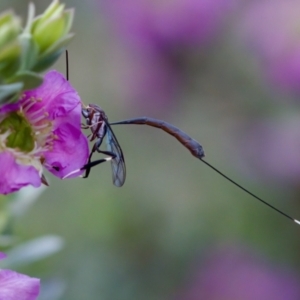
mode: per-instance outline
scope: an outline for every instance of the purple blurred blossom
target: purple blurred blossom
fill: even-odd
[[[299,95],[300,91],[300,33],[299,35],[300,21],[299,15],[300,7],[300,2],[297,0],[264,0],[262,1],[251,1],[245,12],[241,17],[241,24],[239,25],[240,35],[249,48],[256,54],[261,66],[264,70],[266,78],[277,87],[293,94]]]
[[[300,120],[299,115],[293,116],[290,115],[286,118],[253,122],[251,126],[238,137],[239,151],[239,156],[241,160],[239,164],[244,165],[247,170],[251,170],[256,176],[261,176],[261,178],[267,178],[282,184],[287,184],[298,185],[300,178],[300,151],[300,133],[299,129],[300,125]]]
[[[268,263],[261,257],[247,249],[232,246],[219,249],[210,255],[208,259],[201,265],[196,265],[195,270],[192,274],[186,287],[174,298],[177,300],[219,300],[223,299],[238,300],[255,300],[259,299],[268,300],[296,300],[300,299],[300,294],[299,277],[283,268],[277,267]]]
[[[119,82],[117,84],[118,90],[120,94],[119,98],[127,100],[134,104],[140,105],[149,113],[152,109],[159,110],[167,108],[171,100],[177,97],[182,81],[182,76],[175,66],[167,61],[162,57],[156,55],[143,53],[144,52],[126,51],[126,54],[122,53],[123,62],[121,68],[120,65],[112,66],[112,72],[117,72]]]
[[[0,194],[7,194],[18,190],[24,186],[29,185],[36,187],[40,186],[45,181],[43,177],[43,166],[57,177],[62,178],[74,170],[78,169],[86,163],[89,154],[88,143],[87,139],[81,131],[81,102],[77,93],[66,79],[59,73],[55,71],[50,71],[45,75],[43,84],[34,90],[26,91],[18,102],[13,104],[6,104],[0,108],[0,161],[1,165],[0,188]],[[70,177],[80,176],[79,172]]]
[[[230,0],[162,0],[158,1],[152,0],[101,0],[101,3],[105,10],[114,28],[126,42],[135,44],[143,48],[161,49],[170,48],[178,46],[189,46],[201,45],[206,42],[214,36],[220,28],[221,24],[229,10],[232,9],[234,1]]]
[[[124,72],[121,80],[124,85],[125,97],[141,101],[149,108],[154,104],[160,107],[175,97],[179,90],[183,80],[182,67],[186,56],[197,53],[218,34],[225,19],[238,0],[154,0],[98,0],[111,27],[119,39],[120,44],[116,47],[122,49],[121,54],[126,61],[126,65],[117,68],[117,72]],[[121,94],[124,98],[124,90]]]
[[[40,280],[37,278],[32,278],[26,275],[21,274],[10,270],[0,269],[0,300],[34,300],[38,298],[40,287]],[[0,259],[5,258],[5,254],[0,252]]]

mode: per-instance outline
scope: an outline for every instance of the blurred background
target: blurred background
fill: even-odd
[[[70,80],[85,104],[96,103],[104,109],[111,122],[141,116],[148,116],[164,120],[180,128],[203,145],[208,162],[273,205],[296,218],[300,217],[300,0],[90,0],[86,1],[66,0],[66,7],[75,7],[76,15],[73,30],[77,35],[69,47]],[[244,193],[195,158],[177,141],[160,130],[144,126],[124,125],[112,127],[125,155],[127,170],[126,184],[121,188],[114,187],[111,178],[111,168],[108,163],[94,168],[88,179],[59,180],[47,173],[51,186],[45,190],[33,207],[14,224],[14,233],[22,240],[52,234],[61,236],[65,242],[64,249],[50,258],[18,270],[32,276],[53,282],[53,290],[58,289],[57,296],[48,299],[114,299],[119,300],[136,299],[213,300],[300,299],[300,228],[296,225]],[[25,19],[29,1],[1,0],[0,10],[12,8]],[[40,14],[48,5],[49,0],[34,1]],[[61,57],[54,68],[65,74],[65,58]]]

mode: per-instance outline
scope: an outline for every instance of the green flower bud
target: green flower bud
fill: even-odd
[[[68,18],[72,13],[67,13],[63,11],[64,5],[61,5],[55,0],[45,12],[44,14],[36,18],[32,25],[32,29],[31,32],[35,41],[36,41],[40,49],[40,53],[44,52],[53,44],[65,35],[68,31],[70,27],[69,21],[73,18]]]
[[[66,45],[71,39],[75,35],[70,33],[69,34],[73,21],[74,13],[74,9],[64,9],[65,5],[59,3],[59,0],[54,0],[52,3],[42,15],[36,17],[32,23],[30,28],[30,32],[34,41],[38,47],[38,62],[34,65],[33,70],[37,71],[41,71],[53,64],[60,55],[64,49]]]
[[[54,0],[46,10],[44,13],[34,18],[35,10],[33,3],[29,3],[29,10],[27,24],[23,32],[20,37],[20,41],[22,46],[22,61],[20,70],[30,70],[36,72],[42,72],[53,64],[64,50],[66,46],[75,34],[69,33],[72,24],[74,15],[74,9],[64,9],[65,5],[59,3],[59,0]]]
[[[12,11],[8,11],[1,14],[0,15],[0,49],[1,49],[6,46],[10,43],[16,41],[17,37],[21,30],[20,24],[20,20],[17,16],[16,17]]]
[[[19,97],[22,91],[35,88],[41,84],[43,80],[42,76],[38,74],[54,64],[64,50],[66,46],[72,38],[73,34],[69,32],[72,25],[74,14],[74,9],[65,10],[65,4],[60,4],[59,0],[54,0],[44,13],[35,17],[35,7],[33,3],[29,4],[28,18],[25,28],[21,31],[20,20],[10,11],[6,12],[0,16],[0,103],[7,103],[16,101]]]
[[[8,11],[0,14],[0,83],[7,77],[14,73],[17,69],[19,65],[19,58],[21,50],[21,47],[19,42],[18,37],[21,31],[20,20],[12,11]]]

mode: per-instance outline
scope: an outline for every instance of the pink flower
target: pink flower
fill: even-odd
[[[2,269],[0,272],[0,300],[33,300],[37,299],[39,293],[40,285],[40,280],[36,278],[32,278],[26,275],[21,274],[11,270]],[[5,258],[5,254],[0,252],[0,259]]]
[[[0,186],[0,194],[6,194],[16,191],[25,186],[30,185],[36,187],[40,186],[42,182],[46,183],[43,174],[43,167],[61,179],[75,169],[79,169],[86,163],[89,153],[87,138],[81,133],[81,102],[77,93],[66,79],[59,73],[55,71],[50,71],[45,75],[43,84],[36,89],[24,92],[23,96],[17,103],[4,105],[0,109],[0,163],[1,167]],[[78,176],[82,173],[79,172],[70,177]]]
[[[242,38],[251,51],[255,53],[260,64],[263,69],[266,79],[270,81],[275,87],[299,96],[300,90],[300,39],[299,32],[300,20],[299,16],[300,4],[299,0],[264,0],[260,1],[249,2],[247,9],[241,18],[240,31]]]
[[[232,246],[219,249],[213,253],[209,257],[200,267],[199,264],[189,279],[189,282],[179,295],[174,299],[179,300],[202,300],[231,299],[254,300],[260,299],[269,300],[296,300],[300,299],[299,277],[295,274],[285,269],[271,264],[263,258],[250,250]]]
[[[222,25],[234,7],[237,0],[163,0],[159,1],[149,0],[94,0],[100,4],[103,13],[116,36],[118,45],[113,48],[122,50],[118,53],[121,58],[112,69],[120,80],[119,88],[122,98],[130,101],[143,102],[143,106],[149,111],[154,110],[161,110],[161,107],[169,105],[170,101],[177,98],[186,79],[187,63],[191,61],[191,57],[196,58],[200,52],[222,29]]]
[[[299,149],[300,141],[300,133],[299,128],[300,124],[299,115],[292,116],[288,114],[288,117],[272,119],[258,120],[254,120],[252,124],[248,124],[247,130],[242,130],[240,134],[236,136],[240,145],[237,149],[237,155],[240,159],[239,165],[243,166],[247,173],[251,172],[254,177],[263,180],[269,180],[274,184],[299,186],[300,172]]]
[[[162,51],[167,48],[171,48],[190,45],[201,45],[216,34],[228,12],[233,6],[235,0],[175,0],[171,1],[167,0],[156,1],[150,0],[102,0],[100,2],[106,11],[116,31],[120,33],[127,42],[132,43],[136,43],[143,47],[162,47]]]

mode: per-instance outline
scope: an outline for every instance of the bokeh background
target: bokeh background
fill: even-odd
[[[203,145],[207,161],[256,194],[296,218],[300,218],[300,10],[300,0],[91,0],[85,1],[65,0],[67,7],[75,7],[76,15],[73,30],[77,35],[69,47],[70,80],[85,104],[96,103],[105,110],[111,122],[139,116],[149,116],[167,121],[182,129]],[[121,189],[112,185],[110,164],[104,164],[93,169],[88,179],[59,180],[47,174],[51,185],[40,197],[39,201],[14,225],[14,233],[23,241],[52,233],[65,239],[65,249],[50,258],[18,270],[33,276],[53,282],[53,299],[77,300],[86,299],[108,299],[241,300],[295,300],[300,300],[300,231],[299,227],[241,191],[196,159],[173,138],[159,130],[144,126],[124,125],[113,128],[124,153],[127,167],[126,184]],[[12,8],[26,20],[28,0],[0,0],[0,10]],[[45,9],[50,1],[35,1],[38,14]],[[54,67],[65,74],[65,60],[62,56]]]

